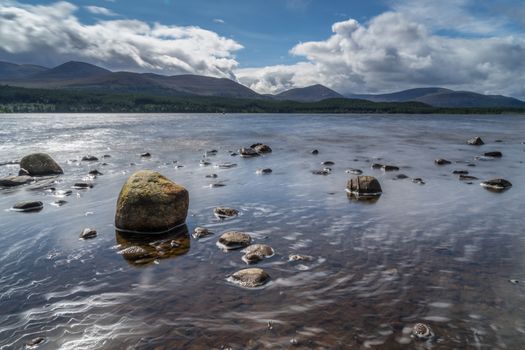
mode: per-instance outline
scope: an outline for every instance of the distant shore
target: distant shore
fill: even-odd
[[[525,108],[494,107],[488,108],[443,108],[435,107],[419,102],[372,102],[367,100],[340,98],[328,99],[316,102],[279,101],[271,100],[218,97],[152,95],[101,91],[87,90],[36,89],[5,86],[0,86],[0,113],[296,113],[341,114],[361,113],[374,114],[482,114],[525,113]]]

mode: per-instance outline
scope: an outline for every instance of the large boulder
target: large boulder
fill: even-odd
[[[189,205],[189,195],[187,190],[183,187],[175,183],[157,172],[146,170],[136,172],[131,176],[123,186],[118,198],[115,219],[115,225],[117,229],[123,232],[155,233],[168,231],[184,223],[186,219]]]
[[[356,176],[348,181],[347,186],[347,192],[357,196],[377,196],[381,195],[382,191],[379,181],[375,178],[371,176]]]
[[[25,156],[20,162],[20,167],[26,170],[30,176],[35,176],[56,175],[63,174],[63,170],[54,159],[47,154],[43,153],[36,153]]]

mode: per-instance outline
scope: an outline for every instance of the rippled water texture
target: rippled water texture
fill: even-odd
[[[521,349],[525,341],[524,141],[525,119],[519,116],[241,115],[0,115],[0,163],[37,151],[50,153],[66,171],[51,186],[68,190],[95,168],[102,172],[90,190],[74,190],[62,207],[51,206],[56,197],[35,185],[0,191],[0,349],[21,349],[36,336],[46,337],[38,349],[276,349],[299,348],[324,349]],[[118,253],[118,248],[134,244],[132,238],[116,236],[113,226],[116,197],[127,177],[138,169],[154,169],[186,187],[191,194],[187,231],[205,225],[216,234],[197,241],[186,234],[163,238],[178,241],[165,259],[138,265]],[[249,291],[227,282],[227,276],[246,266],[239,251],[224,252],[215,245],[219,235],[229,229],[250,232],[255,242],[271,245],[277,254],[257,264],[271,275],[271,282],[262,288]],[[377,202],[350,201],[345,192],[348,168],[356,168],[379,179],[384,193]],[[227,152],[257,142],[269,143],[274,152],[255,159],[242,159]],[[437,336],[432,343],[419,343],[409,337],[410,328],[419,321],[430,325]],[[488,192],[478,182],[498,177],[504,177],[515,185],[503,193]],[[42,200],[45,209],[34,213],[13,212],[8,209],[18,200]],[[213,208],[222,205],[239,209],[240,216],[223,222],[213,216]],[[217,155],[207,157],[212,164],[231,162],[238,166],[224,169],[198,165],[205,150],[218,149]],[[466,170],[481,180],[469,184],[459,181],[453,170]],[[100,234],[92,240],[78,240],[80,230],[86,227],[96,228]],[[374,162],[399,166],[401,171],[385,173],[369,167]],[[323,169],[322,161],[335,161],[329,176],[314,175],[310,171]],[[479,154],[497,150],[504,153],[501,159],[475,160]],[[467,139],[478,134],[487,144],[478,147],[464,144]],[[287,262],[289,254],[312,255],[312,261]],[[426,185],[415,184],[409,179],[393,180],[400,173],[424,179]],[[18,172],[18,165],[0,165],[0,176]],[[79,160],[87,154],[96,155],[101,161],[89,164]],[[273,168],[272,175],[256,175],[257,168]],[[437,167],[435,158],[447,158],[452,164]],[[143,245],[154,249],[156,237]],[[216,180],[204,177],[210,173],[219,174]],[[151,158],[140,158],[143,152],[151,152]],[[210,183],[223,183],[224,187],[210,187]],[[318,148],[319,156],[309,153]]]

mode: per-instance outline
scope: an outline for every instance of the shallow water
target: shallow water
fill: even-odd
[[[43,335],[47,339],[38,349],[280,349],[295,348],[328,349],[520,349],[525,342],[525,242],[523,225],[525,169],[525,119],[519,116],[239,115],[6,115],[0,116],[0,162],[14,160],[35,151],[48,152],[63,166],[65,173],[50,184],[57,189],[68,189],[95,168],[102,172],[90,190],[74,190],[61,208],[50,205],[57,197],[35,185],[0,191],[0,349],[22,349],[30,339]],[[204,225],[216,234],[200,241],[183,234],[175,237],[179,244],[170,257],[140,266],[129,262],[117,251],[130,240],[114,234],[113,222],[116,197],[127,177],[138,169],[154,169],[185,186],[191,194],[187,230]],[[226,277],[245,266],[240,251],[223,252],[215,245],[219,234],[230,229],[250,232],[257,242],[271,245],[277,254],[257,264],[270,274],[271,282],[258,290],[243,289],[229,283]],[[377,202],[359,202],[346,197],[347,168],[358,168],[380,180],[384,193]],[[503,193],[488,192],[479,185],[459,181],[452,171],[465,169],[482,181],[501,176],[515,185]],[[257,142],[268,143],[274,153],[254,159],[233,157],[227,152]],[[421,343],[409,338],[410,329],[417,321],[429,324],[437,335],[433,342]],[[16,201],[30,199],[45,202],[42,212],[22,213],[8,210]],[[241,211],[237,218],[221,221],[212,216],[214,206],[228,205]],[[218,155],[207,157],[213,164],[232,162],[238,166],[227,169],[198,166],[205,150],[218,149]],[[100,234],[95,239],[83,241],[77,238],[83,227],[95,227]],[[386,173],[369,168],[373,162],[400,166],[399,172]],[[335,161],[331,175],[312,175],[311,170],[322,170],[321,161]],[[499,149],[505,156],[494,160],[475,160],[476,155]],[[305,254],[314,257],[311,262],[288,262],[288,254]],[[423,178],[425,185],[392,178],[399,173]],[[465,140],[479,134],[487,144],[479,147],[465,145]],[[0,166],[0,176],[19,171],[16,165]],[[100,163],[79,162],[87,153],[99,157]],[[436,166],[432,161],[440,157],[453,161],[452,165]],[[255,175],[257,168],[273,168],[271,175]],[[151,152],[152,158],[140,158],[143,152]],[[227,186],[210,188],[217,181]],[[217,180],[204,177],[217,172]],[[320,155],[309,154],[316,147]]]

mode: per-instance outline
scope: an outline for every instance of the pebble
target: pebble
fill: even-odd
[[[85,228],[81,231],[80,235],[80,238],[83,239],[88,239],[93,238],[97,236],[97,232],[95,229],[89,228]]]
[[[34,347],[44,342],[45,340],[45,338],[41,336],[34,338],[27,342],[26,345],[28,347]]]
[[[38,211],[42,209],[44,204],[40,201],[23,201],[16,203],[12,208],[13,210],[23,212]]]
[[[83,161],[87,161],[91,162],[98,161],[98,158],[94,156],[90,155],[86,155],[88,156],[84,156],[81,160]]]
[[[383,165],[381,168],[382,170],[386,172],[391,171],[398,171],[399,169],[399,167],[390,165]]]
[[[360,175],[364,172],[362,170],[358,169],[349,169],[345,171],[348,174]]]
[[[314,155],[318,155],[319,153],[320,152],[316,149],[315,149],[311,151],[311,154]]]
[[[314,258],[313,257],[306,255],[294,254],[290,254],[288,258],[288,261],[292,262],[297,261],[310,261]]]
[[[210,231],[206,228],[202,227],[196,227],[193,232],[192,235],[195,239],[198,239],[206,237],[214,233]]]
[[[143,153],[139,156],[145,158],[151,157],[151,154],[148,152],[144,153]]]
[[[247,288],[255,288],[261,286],[265,284],[270,280],[270,276],[263,269],[257,268],[250,268],[244,269],[238,271],[231,275],[228,279],[231,282]]]
[[[219,176],[216,174],[208,174],[204,176],[207,178],[216,178]]]
[[[418,340],[425,341],[429,340],[430,339],[434,336],[434,334],[432,330],[428,325],[421,323],[416,323],[412,329],[412,337]]]
[[[221,249],[226,250],[233,250],[242,248],[246,247],[250,245],[252,241],[252,239],[250,235],[246,233],[237,231],[228,231],[221,235],[218,240],[217,244]]]
[[[444,165],[451,164],[451,162],[445,159],[440,158],[438,159],[434,160],[435,164],[440,165]]]
[[[268,168],[265,168],[261,169],[257,169],[256,174],[261,175],[270,174],[272,173],[272,169]]]
[[[85,189],[92,188],[93,186],[93,184],[82,182],[80,183],[75,183],[72,187],[72,188],[77,189]]]
[[[221,219],[234,217],[238,215],[239,213],[236,209],[225,207],[216,207],[213,212],[215,216]]]

